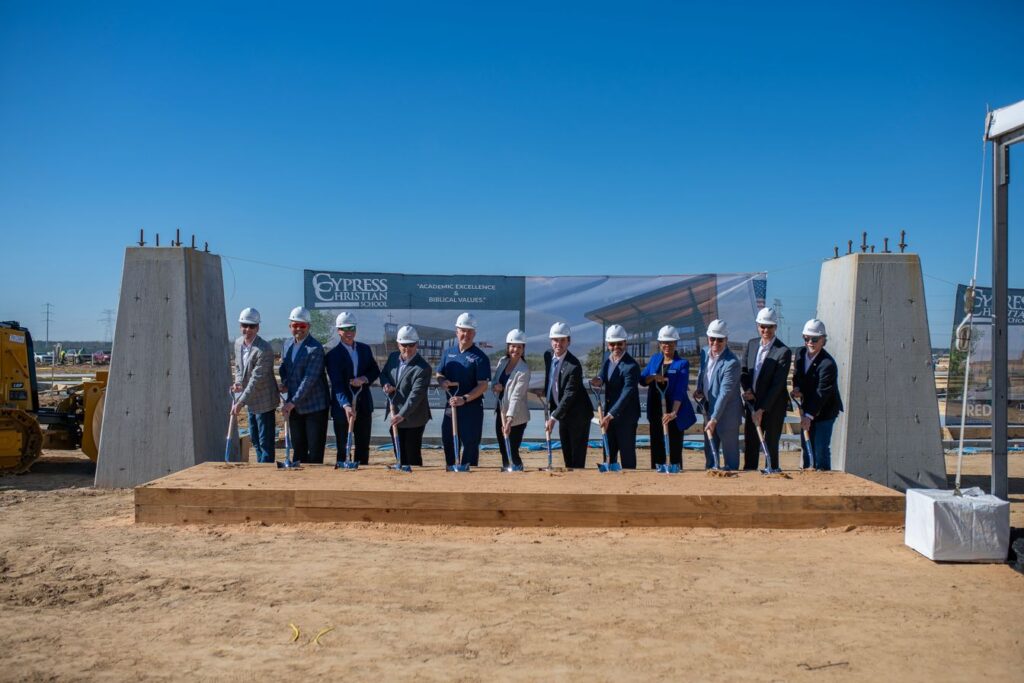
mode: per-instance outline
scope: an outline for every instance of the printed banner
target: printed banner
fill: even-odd
[[[974,314],[972,328],[969,338],[966,332],[966,302],[968,286],[961,284],[957,290],[951,339],[945,414],[947,426],[959,426],[963,397],[964,364],[969,350],[970,356],[970,375],[967,393],[966,423],[972,425],[991,425],[992,411],[992,347],[991,343],[993,290],[988,287],[976,287],[973,310]],[[1009,374],[1008,397],[1008,420],[1010,424],[1024,424],[1024,289],[1010,289],[1008,297],[1008,356]]]

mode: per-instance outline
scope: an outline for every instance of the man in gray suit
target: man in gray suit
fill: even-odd
[[[789,401],[786,389],[792,354],[790,348],[776,337],[778,317],[774,308],[762,308],[755,319],[760,337],[749,340],[744,355],[740,380],[747,411],[744,427],[744,470],[757,470],[761,449],[756,427],[760,426],[772,461],[766,464],[767,469],[779,468],[779,444],[786,413],[789,407]]]
[[[389,427],[397,427],[398,443],[394,445],[400,453],[401,465],[422,466],[422,438],[425,426],[431,415],[427,397],[427,391],[432,371],[431,367],[418,353],[418,334],[412,326],[407,325],[399,328],[396,340],[401,350],[391,353],[380,375],[380,382],[383,390],[391,400],[393,409],[389,417]]]
[[[275,412],[280,400],[273,369],[274,355],[271,345],[259,336],[260,314],[255,308],[245,308],[241,313],[239,319],[241,334],[235,341],[235,380],[231,390],[238,395],[232,406],[232,413],[237,416],[242,406],[246,406],[251,440],[259,463],[273,463],[275,459]]]
[[[706,468],[717,467],[711,448],[713,442],[719,455],[724,455],[726,469],[735,470],[739,468],[739,429],[742,413],[740,390],[741,367],[738,359],[728,347],[728,328],[724,321],[715,319],[711,322],[707,330],[708,347],[701,350],[701,361],[694,398],[699,402],[705,402],[709,418],[705,426],[705,446]]]

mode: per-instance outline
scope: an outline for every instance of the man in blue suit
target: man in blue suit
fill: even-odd
[[[286,396],[282,410],[284,417],[288,420],[295,460],[306,463],[323,463],[326,438],[329,398],[327,382],[324,372],[324,353],[322,345],[309,334],[311,319],[309,311],[302,307],[296,307],[291,312],[289,318],[292,337],[284,346],[279,373]]]
[[[604,361],[599,376],[590,380],[593,387],[605,386],[604,403],[604,413],[601,426],[607,433],[609,463],[616,463],[621,452],[622,467],[626,469],[636,469],[636,437],[637,425],[640,415],[639,388],[640,369],[636,361],[626,351],[627,332],[621,325],[614,324],[607,329],[605,338],[609,351],[609,357]]]
[[[705,452],[707,469],[716,466],[711,448],[713,442],[719,455],[724,455],[726,469],[735,470],[739,468],[739,430],[742,414],[742,402],[740,392],[741,365],[738,359],[728,347],[728,328],[724,321],[715,319],[711,322],[707,330],[708,347],[701,350],[701,363],[694,397],[699,401],[706,400],[708,420],[705,426]]]
[[[336,326],[339,336],[336,344],[326,352],[325,361],[327,373],[330,380],[331,413],[338,450],[338,461],[346,458],[345,448],[347,443],[349,422],[354,418],[354,457],[361,464],[366,465],[369,461],[369,447],[372,423],[373,403],[369,386],[380,376],[379,368],[369,345],[356,341],[357,325],[356,317],[351,312],[341,312],[336,319]],[[352,405],[354,391],[359,391],[357,405]]]

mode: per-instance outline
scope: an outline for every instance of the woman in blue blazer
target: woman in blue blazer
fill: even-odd
[[[688,395],[689,373],[688,361],[679,357],[676,351],[679,335],[675,327],[667,324],[658,331],[659,353],[654,354],[641,374],[641,383],[648,386],[647,405],[647,415],[650,425],[651,468],[655,468],[666,461],[664,434],[667,425],[669,440],[669,463],[682,466],[683,433],[697,421]],[[664,391],[668,411],[662,402],[661,391]]]

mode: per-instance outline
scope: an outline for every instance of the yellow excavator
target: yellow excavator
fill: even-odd
[[[44,449],[75,450],[79,448],[95,463],[97,457],[108,372],[98,371],[95,378],[67,388],[58,403],[52,407],[40,407],[32,338],[29,330],[15,321],[0,322],[0,429],[0,475],[27,471]]]

